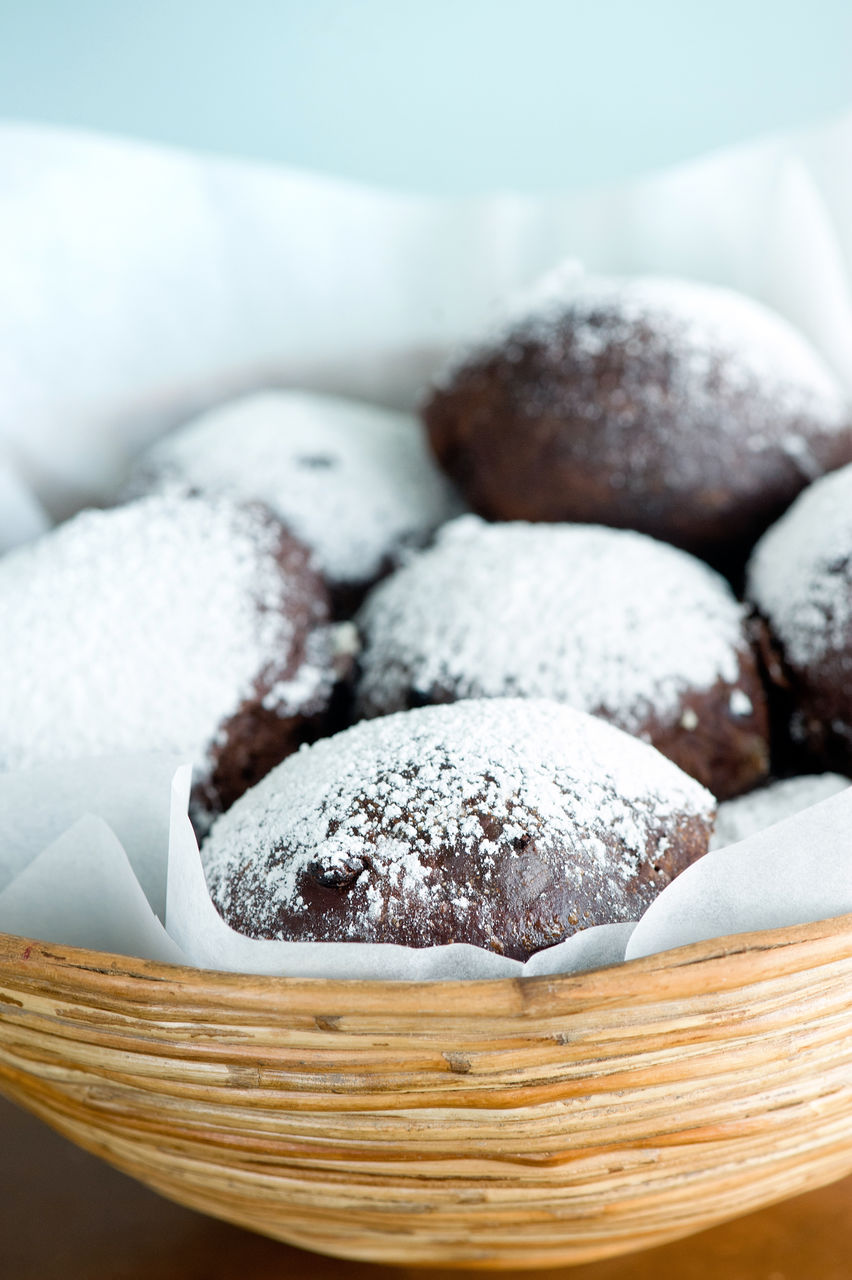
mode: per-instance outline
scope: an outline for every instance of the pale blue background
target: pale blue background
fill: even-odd
[[[697,3],[693,0],[516,0],[202,0],[0,0],[0,116],[79,125],[215,151],[257,157],[410,189],[465,192],[497,187],[552,190],[630,174],[763,132],[807,124],[852,104],[852,0],[719,0]]]

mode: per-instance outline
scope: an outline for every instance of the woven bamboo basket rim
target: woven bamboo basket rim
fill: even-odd
[[[852,912],[814,922],[727,935],[688,944],[629,961],[576,973],[508,976],[500,978],[403,980],[256,975],[148,960],[0,932],[0,973],[18,970],[21,976],[58,981],[60,972],[71,972],[81,987],[102,988],[115,980],[160,984],[170,982],[175,993],[206,992],[209,1004],[231,993],[243,998],[250,987],[267,999],[286,991],[295,1002],[312,1001],[320,991],[339,987],[354,1003],[350,1011],[373,1007],[377,996],[388,1013],[422,1010],[429,994],[440,994],[439,1009],[445,1015],[457,1010],[487,1016],[504,1016],[522,1012],[513,990],[519,987],[531,993],[546,989],[551,997],[561,991],[571,1001],[584,994],[595,1001],[611,995],[620,999],[649,994],[649,978],[664,986],[675,984],[679,997],[731,989],[829,963],[852,953]],[[714,968],[714,984],[708,989],[706,966]],[[523,1002],[526,1009],[535,1007],[532,1000]]]

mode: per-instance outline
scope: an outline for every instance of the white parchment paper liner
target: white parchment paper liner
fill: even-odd
[[[198,848],[187,814],[192,768],[163,755],[73,762],[0,777],[0,931],[146,958],[247,973],[309,977],[417,980],[565,973],[596,968],[712,937],[817,920],[852,911],[852,788],[740,844],[709,854],[688,869],[663,892],[637,924],[614,924],[590,929],[531,958],[526,964],[465,944],[419,949],[384,944],[255,942],[233,931],[221,920],[208,894]]]
[[[389,404],[409,405],[449,346],[476,333],[543,272],[569,257],[593,271],[673,273],[729,285],[770,303],[805,331],[852,389],[852,113],[821,129],[742,146],[639,181],[556,197],[493,196],[460,200],[415,198],[249,163],[220,160],[76,132],[13,124],[0,127],[0,450],[47,509],[64,516],[91,496],[110,494],[134,450],[194,410],[238,389],[273,383],[342,391]]]
[[[402,196],[251,164],[223,161],[73,132],[8,124],[0,128],[0,550],[31,538],[89,498],[108,497],[137,448],[196,410],[236,391],[273,383],[339,391],[394,405],[410,405],[450,346],[478,334],[542,274],[566,259],[606,273],[663,272],[730,285],[770,303],[808,334],[852,392],[852,113],[819,130],[750,144],[620,187],[543,199],[506,195],[457,201]],[[0,778],[0,930],[136,955],[254,972],[376,977],[491,976],[588,968],[723,933],[819,919],[852,911],[851,792],[845,792],[757,837],[705,858],[668,888],[639,924],[590,930],[522,965],[476,948],[455,946],[421,951],[381,946],[248,943],[223,926],[209,901],[185,810],[189,773],[172,759],[89,761]]]

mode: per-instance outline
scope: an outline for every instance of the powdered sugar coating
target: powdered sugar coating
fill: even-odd
[[[206,492],[226,492],[240,498],[262,500],[315,554],[319,567],[334,584],[366,584],[408,545],[423,542],[433,529],[459,510],[459,502],[430,457],[422,431],[414,417],[379,407],[305,391],[269,391],[243,397],[212,410],[159,442],[141,459],[134,485],[185,483]]]
[[[697,391],[712,392],[707,380],[714,363],[723,358],[726,381],[745,390],[761,386],[792,408],[802,409],[819,406],[828,423],[848,423],[848,409],[840,384],[816,349],[783,316],[750,296],[731,289],[682,278],[659,276],[613,277],[586,275],[558,268],[539,283],[518,308],[517,319],[542,333],[562,319],[567,304],[577,319],[577,343],[590,355],[598,355],[611,339],[629,335],[642,325],[663,337],[683,366],[677,371],[689,400]],[[592,322],[594,315],[604,320],[603,325]]]
[[[331,631],[319,625],[306,636],[298,634],[293,619],[324,623],[325,613],[314,617],[300,568],[308,556],[263,509],[240,507],[228,500],[153,496],[110,511],[88,511],[0,562],[0,771],[23,769],[57,759],[126,751],[158,750],[190,754],[205,771],[230,719],[244,701],[265,695],[273,712],[282,718],[323,708],[332,684]],[[281,566],[284,545],[297,568],[289,575]],[[293,662],[303,660],[295,686]]]
[[[833,773],[788,778],[719,805],[710,849],[723,848],[743,840],[832,796],[852,785],[849,778]]]
[[[501,699],[418,709],[363,723],[302,750],[279,766],[217,821],[201,851],[212,895],[225,919],[255,936],[399,942],[420,946],[449,941],[473,941],[514,955],[539,948],[601,919],[633,919],[676,871],[704,850],[715,803],[709,794],[651,748],[600,721],[549,701]],[[508,932],[503,916],[519,913]],[[555,896],[561,910],[547,915]]]
[[[361,715],[383,714],[421,700],[502,696],[551,697],[588,712],[604,714],[630,733],[641,732],[651,718],[674,724],[682,714],[684,694],[724,682],[735,690],[741,677],[740,658],[748,649],[743,630],[743,610],[720,575],[689,555],[637,533],[595,526],[512,523],[491,524],[467,515],[444,526],[433,546],[373,590],[357,619],[364,636],[358,704]]]
[[[777,640],[781,643],[787,663],[802,668],[824,661],[829,655],[849,651],[849,661],[852,665],[852,465],[825,476],[802,493],[784,516],[761,538],[749,563],[747,593],[767,619]]]
[[[736,455],[744,448],[758,454],[771,445],[779,445],[810,480],[825,470],[813,453],[808,425],[827,433],[850,431],[850,410],[840,383],[808,340],[780,315],[747,295],[696,281],[656,276],[624,278],[586,275],[560,268],[543,279],[516,307],[511,321],[483,345],[455,359],[441,374],[438,385],[447,387],[458,370],[502,347],[510,360],[520,358],[522,345],[531,341],[554,348],[554,362],[561,361],[565,327],[570,324],[573,377],[588,380],[588,413],[593,414],[600,389],[594,364],[609,349],[624,348],[628,358],[620,369],[618,386],[606,390],[607,410],[598,423],[607,438],[603,443],[617,449],[642,413],[654,413],[660,443],[670,463],[663,480],[669,485],[702,484],[706,456],[717,462],[719,448]],[[644,472],[643,451],[632,449],[612,478],[615,487],[631,487]],[[649,377],[647,361],[641,349],[649,337],[655,349],[665,353],[665,386]],[[547,387],[530,385],[525,388],[527,414],[534,416],[536,397],[547,403]],[[720,412],[720,406],[729,398],[743,399],[737,414]],[[690,438],[690,449],[683,450],[683,437]],[[706,438],[707,423],[712,423],[711,440]],[[777,430],[788,419],[789,430]]]

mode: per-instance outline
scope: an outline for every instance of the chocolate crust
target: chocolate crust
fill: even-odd
[[[750,652],[740,654],[740,677],[735,686],[719,681],[711,690],[690,692],[683,696],[683,710],[677,722],[663,723],[651,717],[640,735],[692,777],[701,782],[720,800],[727,800],[751,790],[766,780],[770,771],[770,724],[767,700],[754,655]],[[732,710],[739,692],[747,696],[751,710],[737,715]]]
[[[753,624],[755,634],[759,636],[761,659],[770,687],[770,707],[772,726],[773,754],[777,771],[780,775],[825,770],[852,776],[852,634],[847,648],[829,652],[811,666],[796,666],[789,661],[782,643],[765,617],[756,612]]]
[[[191,813],[199,833],[206,831],[215,816],[223,812],[276,765],[301,746],[333,730],[333,709],[350,675],[351,661],[335,661],[332,635],[329,629],[332,608],[328,588],[313,562],[310,551],[259,504],[252,504],[255,510],[266,512],[269,524],[279,530],[275,561],[288,585],[285,614],[291,628],[291,641],[276,663],[257,678],[254,691],[221,726],[209,750],[209,767],[193,787]],[[298,696],[288,700],[293,714],[283,714],[274,693],[283,684],[298,689],[300,679],[307,668],[314,670],[314,678],[308,683],[300,706]],[[256,606],[262,610],[269,606],[261,600]]]
[[[758,544],[749,563],[747,590],[755,612],[754,628],[759,637],[762,661],[772,689],[778,735],[790,758],[782,762],[795,772],[824,768],[848,775],[852,769],[852,467],[847,466],[813,484]]]
[[[846,410],[842,424],[800,398],[792,401],[758,378],[742,376],[723,351],[706,350],[697,388],[690,385],[689,352],[682,352],[671,335],[644,318],[620,313],[613,302],[582,310],[568,308],[544,322],[519,324],[497,347],[489,347],[464,362],[434,390],[421,411],[435,456],[475,511],[489,519],[597,523],[638,530],[687,550],[736,575],[755,541],[814,477],[852,460],[852,420]]]
[[[522,961],[582,930],[596,925],[636,920],[674,877],[707,851],[710,824],[695,816],[684,815],[673,823],[660,822],[649,826],[646,858],[627,882],[616,889],[587,862],[581,888],[568,883],[557,871],[561,862],[578,858],[578,847],[539,840],[539,816],[533,810],[526,816],[532,831],[522,842],[505,841],[501,824],[474,794],[469,809],[490,839],[501,845],[501,852],[486,876],[478,857],[439,842],[422,865],[437,876],[456,884],[474,904],[461,919],[449,895],[438,900],[426,919],[410,905],[392,878],[383,879],[380,864],[368,851],[383,837],[380,831],[368,833],[364,850],[343,866],[317,859],[298,879],[299,911],[281,906],[272,912],[259,903],[256,871],[244,865],[235,872],[223,918],[232,929],[256,939],[390,943],[418,948],[464,942]],[[384,897],[379,920],[365,920],[365,891],[368,884]],[[287,858],[287,847],[271,849],[265,874],[274,875]],[[422,824],[423,814],[414,805],[403,810],[406,820]],[[608,842],[613,860],[620,854],[615,837]],[[496,899],[500,911],[489,909]]]

